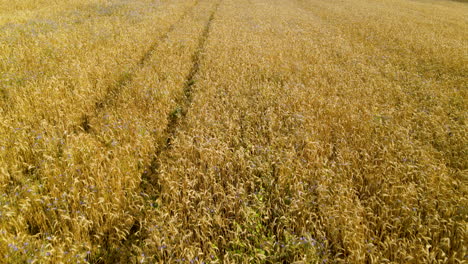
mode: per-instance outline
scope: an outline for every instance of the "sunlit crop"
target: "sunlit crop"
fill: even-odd
[[[0,0],[0,263],[465,263],[467,259],[468,191],[467,135],[468,77],[468,4],[462,1],[358,0],[39,0]]]

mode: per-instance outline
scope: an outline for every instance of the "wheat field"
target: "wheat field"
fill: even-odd
[[[464,1],[430,0],[45,0],[0,0],[0,263],[396,263],[468,263],[468,138],[466,122],[468,110],[468,4]]]

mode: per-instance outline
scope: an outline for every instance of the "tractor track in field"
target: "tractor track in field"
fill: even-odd
[[[153,155],[153,158],[143,174],[142,173],[140,187],[145,195],[159,193],[161,187],[158,180],[160,172],[159,170],[161,165],[160,160],[161,156],[167,151],[171,149],[173,140],[176,138],[178,129],[185,119],[193,99],[193,86],[200,69],[200,64],[203,59],[203,53],[206,47],[206,43],[210,33],[211,26],[222,0],[219,0],[214,6],[213,10],[211,12],[208,20],[199,39],[197,47],[192,57],[192,65],[188,73],[185,78],[183,89],[183,95],[177,99],[177,104],[174,111],[167,116],[168,123],[163,133],[161,144],[157,143],[156,150]],[[142,224],[136,219],[129,233],[123,242],[136,240],[143,241],[146,236],[142,230]]]
[[[96,117],[104,108],[113,104],[115,96],[119,94],[125,86],[131,83],[137,71],[146,65],[148,61],[154,53],[154,52],[169,36],[177,27],[190,13],[194,11],[195,7],[199,4],[200,0],[195,0],[191,6],[187,7],[181,16],[173,23],[169,27],[162,35],[156,39],[132,68],[129,73],[122,73],[114,85],[109,85],[105,96],[96,102],[93,110],[91,114],[84,114],[80,123],[75,125],[75,127],[70,133],[76,134],[87,133],[92,135],[96,135],[90,124],[90,120]],[[32,168],[25,168],[24,173],[31,176],[35,175],[40,167],[38,164]],[[64,145],[59,145],[60,152],[63,152]],[[65,140],[65,136],[60,139]],[[35,227],[28,227],[33,229]]]
[[[201,35],[195,52],[192,56],[192,65],[190,70],[186,76],[183,88],[183,96],[176,99],[177,104],[173,111],[167,116],[168,123],[163,133],[162,139],[162,144],[158,144],[152,160],[146,171],[142,176],[142,180],[152,182],[151,185],[156,184],[150,178],[157,178],[158,172],[160,165],[159,160],[163,152],[169,150],[175,137],[177,136],[177,130],[185,118],[189,110],[193,97],[193,86],[195,83],[195,78],[199,71],[201,62],[203,58],[203,54],[210,31],[211,25],[218,8],[222,1],[220,0],[215,5],[212,11]]]
[[[177,21],[172,24],[164,34],[151,44],[151,45],[139,60],[135,66],[131,68],[130,72],[122,73],[117,80],[115,84],[109,86],[106,93],[104,97],[95,102],[94,107],[91,114],[84,114],[81,119],[82,120],[78,126],[74,131],[79,133],[80,132],[84,132],[88,133],[92,132],[92,128],[90,124],[90,120],[98,115],[104,108],[113,104],[116,97],[122,90],[126,86],[130,84],[138,71],[144,67],[153,54],[156,49],[160,46],[160,44],[167,40],[171,32],[173,32],[177,27],[194,9],[199,3],[199,0],[196,0],[193,5],[187,8]]]
[[[183,13],[166,31],[166,32],[159,37],[153,42],[143,55],[132,68],[129,72],[121,74],[114,84],[107,86],[107,91],[103,98],[99,99],[94,103],[94,107],[91,113],[82,115],[81,120],[78,124],[73,125],[73,129],[69,132],[76,135],[83,133],[95,135],[95,132],[90,123],[92,119],[97,117],[99,113],[107,107],[113,104],[116,96],[121,92],[124,87],[132,82],[138,70],[145,66],[160,44],[167,40],[171,32],[173,32],[177,27],[195,8],[199,4],[200,0],[195,0],[193,4],[185,9]],[[28,175],[35,175],[40,165],[36,165],[31,168],[27,167],[23,168],[23,172]],[[62,153],[65,145],[58,145],[59,152]],[[60,140],[65,140],[65,134]],[[1,97],[1,90],[0,95]]]

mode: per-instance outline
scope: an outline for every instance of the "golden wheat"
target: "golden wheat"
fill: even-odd
[[[363,0],[333,1],[311,0],[160,0],[0,1],[0,263],[460,263],[467,262],[467,154],[468,140],[466,127],[468,75],[466,3],[453,1]]]

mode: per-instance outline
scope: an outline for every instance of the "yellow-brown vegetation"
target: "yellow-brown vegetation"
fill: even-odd
[[[463,263],[467,261],[468,192],[467,153],[468,4],[458,1],[362,0],[130,0],[81,0],[77,1],[0,0],[0,263]]]

